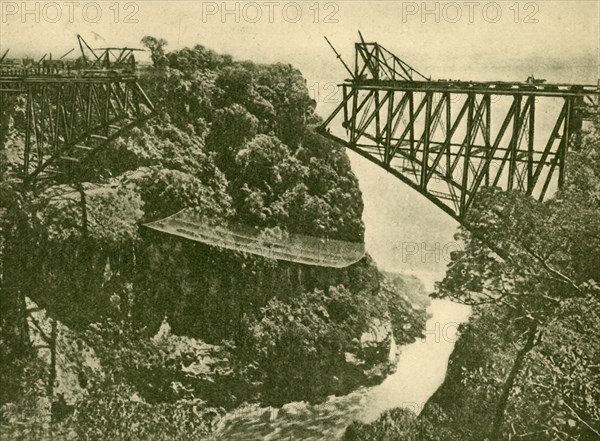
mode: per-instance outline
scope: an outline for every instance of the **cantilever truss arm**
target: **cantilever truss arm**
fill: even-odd
[[[90,157],[130,129],[143,123],[153,114],[154,108],[134,76],[111,75],[98,77],[46,77],[40,76],[18,77],[0,77],[0,98],[4,95],[21,95],[25,100],[25,122],[23,164],[20,176],[25,185],[30,185],[41,179],[65,180],[74,173],[82,171]]]
[[[464,225],[466,214],[482,187],[491,186],[523,192],[539,200],[543,200],[564,184],[567,170],[569,141],[573,132],[582,127],[582,120],[592,112],[598,112],[600,86],[493,82],[432,81],[389,54],[376,43],[366,43],[362,40],[356,44],[355,77],[342,84],[343,100],[321,126],[319,132],[375,163],[417,191]]]

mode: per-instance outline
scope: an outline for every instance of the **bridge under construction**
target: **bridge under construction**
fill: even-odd
[[[354,68],[350,69],[336,52],[350,76],[341,85],[343,96],[338,106],[319,128],[319,132],[375,163],[417,191],[468,228],[466,215],[478,192],[485,185],[521,191],[540,200],[564,184],[568,166],[569,144],[574,132],[582,126],[582,121],[599,111],[600,85],[549,84],[531,77],[525,82],[491,82],[431,80],[376,42],[366,42],[360,34],[360,42],[355,44]],[[132,128],[141,124],[153,115],[154,106],[137,81],[136,48],[92,48],[78,35],[80,55],[75,61],[44,59],[24,66],[2,63],[6,53],[0,57],[0,109],[19,96],[25,113],[24,147],[19,171],[0,178],[17,179],[30,189],[41,181],[60,184],[77,182],[95,154]],[[365,254],[364,245],[291,235],[283,238],[265,237],[257,232],[238,227],[224,228],[196,219],[185,211],[147,225],[151,229],[214,246],[302,264],[341,268],[358,262]],[[540,119],[553,120],[546,133]],[[4,141],[0,135],[0,147],[4,148]]]
[[[341,84],[343,99],[318,131],[378,165],[417,191],[464,225],[465,217],[479,190],[484,186],[498,187],[508,191],[518,190],[544,201],[553,188],[562,187],[567,172],[569,143],[574,132],[582,126],[582,121],[598,111],[600,85],[551,84],[531,77],[525,82],[492,82],[433,80],[420,72],[376,42],[367,42],[360,34],[360,41],[355,44],[354,68],[350,69],[334,48],[350,77]],[[543,123],[549,119],[552,123],[547,130]]]
[[[153,114],[153,105],[140,86],[137,79],[135,53],[139,49],[125,48],[92,48],[78,35],[80,57],[71,63],[62,59],[46,59],[46,55],[39,60],[26,65],[17,65],[0,62],[0,108],[4,109],[9,100],[19,97],[24,100],[25,119],[24,150],[22,157],[22,168],[18,170],[16,178],[23,181],[26,186],[33,186],[38,180],[49,179],[68,183],[79,171],[83,170],[95,153],[132,128],[139,125]]]

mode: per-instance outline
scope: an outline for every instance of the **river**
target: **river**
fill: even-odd
[[[347,395],[337,397],[333,396],[320,405],[310,405],[304,402],[289,403],[278,409],[253,405],[243,406],[228,414],[221,420],[214,439],[233,441],[237,440],[252,441],[256,440],[273,441],[301,440],[306,441],[329,441],[341,438],[346,427],[353,421],[369,422],[374,420],[384,411],[398,407],[405,407],[419,413],[426,402],[444,380],[449,357],[453,350],[457,336],[457,326],[468,319],[471,308],[444,300],[433,300],[428,309],[430,317],[426,324],[425,337],[407,345],[399,347],[397,369],[379,385],[371,387],[363,387]]]

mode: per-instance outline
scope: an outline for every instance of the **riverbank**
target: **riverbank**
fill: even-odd
[[[429,398],[437,389],[444,380],[448,360],[456,342],[458,325],[469,318],[470,308],[447,301],[433,300],[428,309],[430,315],[426,325],[424,338],[398,348],[399,354],[395,372],[389,376],[379,385],[372,387],[363,387],[345,396],[330,396],[323,404],[311,405],[305,402],[288,403],[280,408],[264,407],[253,405],[242,406],[227,414],[219,421],[213,439],[237,441],[300,439],[304,441],[323,441],[341,438],[347,426],[353,421],[369,422],[374,420],[384,411],[398,407],[404,407],[419,413]]]

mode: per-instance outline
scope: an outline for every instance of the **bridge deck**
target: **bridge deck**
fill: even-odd
[[[348,80],[345,84],[357,89],[372,90],[386,90],[435,92],[440,93],[469,93],[503,95],[529,95],[555,97],[581,97],[593,95],[600,96],[600,85],[549,84],[543,83],[497,82],[482,82],[441,80],[429,81],[413,81],[370,79],[357,78],[353,80]]]

